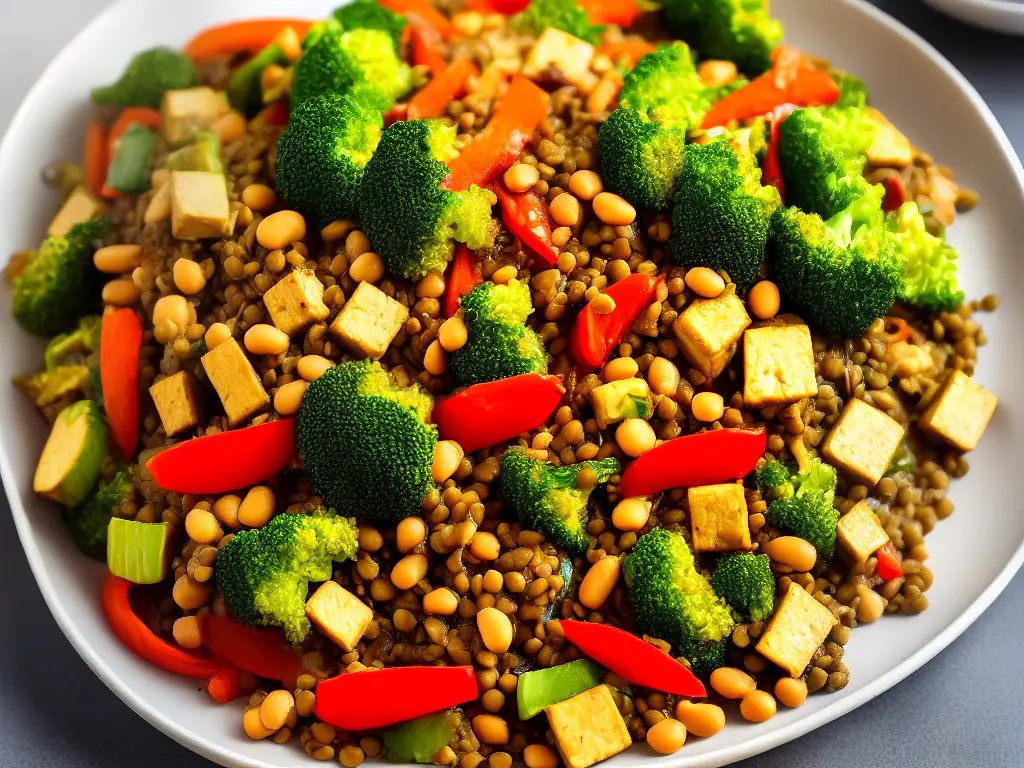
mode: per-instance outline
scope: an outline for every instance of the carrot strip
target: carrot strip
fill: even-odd
[[[646,41],[625,42],[613,43],[602,46],[597,49],[597,54],[603,54],[617,64],[626,64],[631,68],[635,67],[640,58],[657,50],[656,46]]]
[[[590,24],[616,24],[626,28],[632,26],[640,12],[635,0],[579,0],[579,5],[587,11]]]
[[[105,127],[98,121],[90,121],[86,128],[83,163],[86,185],[91,192],[97,196],[101,195],[105,182],[109,162],[107,154],[107,137]]]
[[[426,66],[434,77],[445,71],[449,65],[431,42],[427,33],[418,28],[413,28],[411,36],[412,62],[414,66]]]
[[[292,27],[300,38],[304,37],[314,22],[309,20],[281,18],[267,18],[233,22],[206,29],[190,40],[184,48],[184,52],[195,61],[207,61],[223,55],[244,52],[255,53],[267,46],[287,27]]]
[[[379,5],[393,12],[404,16],[411,22],[420,26],[425,25],[434,29],[445,38],[450,38],[455,35],[455,30],[450,21],[445,16],[435,9],[429,0],[378,0]]]
[[[416,119],[442,117],[450,103],[465,93],[467,83],[470,78],[478,74],[478,70],[475,64],[468,60],[458,60],[436,76],[410,100],[408,114]]]

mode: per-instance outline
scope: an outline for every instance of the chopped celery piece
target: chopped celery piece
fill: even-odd
[[[537,715],[550,705],[566,700],[600,684],[602,676],[600,668],[589,660],[582,659],[557,666],[525,673],[519,676],[517,687],[517,701],[520,720],[527,720]]]
[[[455,710],[426,715],[403,723],[393,730],[384,734],[383,741],[388,751],[388,759],[393,762],[413,762],[429,764],[436,753],[445,746],[450,744],[453,739],[452,719],[458,716]]]
[[[114,517],[110,520],[107,536],[107,559],[108,569],[115,575],[137,584],[154,584],[163,581],[166,576],[169,562],[169,543],[171,528],[163,523],[149,524]]]

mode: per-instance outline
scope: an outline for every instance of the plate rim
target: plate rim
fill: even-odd
[[[94,651],[58,600],[21,498],[5,445],[0,441],[0,475],[18,535],[35,580],[58,627],[93,673],[122,701],[155,728],[192,751],[219,764],[249,768],[276,768],[269,763],[231,750],[201,736],[170,719],[147,702]],[[844,716],[894,686],[926,664],[969,628],[1003,591],[1024,563],[1024,540],[999,573],[952,623],[892,669],[854,693],[784,727],[715,751],[699,764],[705,768],[714,768],[762,754]],[[955,82],[991,130],[1004,157],[1011,164],[1019,189],[1024,196],[1024,169],[1000,122],[970,81],[932,44],[894,17],[864,0],[836,0],[884,25],[927,56],[929,60]],[[12,137],[30,118],[31,106],[48,87],[65,56],[104,21],[139,0],[117,0],[98,13],[73,36],[50,61],[23,98],[0,142],[0,168],[14,148]],[[987,0],[961,0],[975,7],[1006,11],[1005,4]],[[665,766],[684,758],[681,754],[663,761]]]

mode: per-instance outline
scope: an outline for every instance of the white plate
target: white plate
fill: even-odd
[[[1024,35],[1024,2],[1020,0],[923,0],[929,5],[957,19],[977,26],[1008,34]]]
[[[812,696],[800,710],[783,711],[770,722],[752,726],[738,721],[710,740],[694,739],[662,765],[710,768],[758,754],[829,722],[880,694],[929,660],[969,626],[1005,586],[1024,560],[1024,517],[1015,481],[1020,478],[1023,359],[1013,331],[1024,326],[1024,306],[1015,289],[1024,283],[1024,261],[1017,256],[1024,239],[1024,184],[1019,163],[994,117],[965,79],[930,46],[883,14],[859,0],[776,0],[775,12],[786,25],[790,43],[828,57],[867,80],[877,104],[918,143],[957,171],[958,179],[981,192],[982,205],[950,231],[963,256],[964,286],[972,297],[1003,291],[1004,306],[984,323],[991,344],[982,350],[977,377],[1003,400],[966,479],[953,484],[958,511],[927,538],[936,579],[928,611],[914,618],[892,617],[856,631],[845,658],[852,672],[851,684],[839,694]],[[257,768],[310,765],[300,749],[250,741],[242,735],[239,707],[214,705],[198,683],[169,676],[134,657],[109,633],[99,608],[99,586],[105,568],[78,555],[55,510],[32,495],[31,476],[46,433],[40,420],[15,388],[0,385],[0,471],[23,545],[41,591],[60,626],[86,662],[120,698],[156,727],[190,748],[221,764]],[[122,0],[98,16],[51,64],[19,109],[0,150],[0,254],[36,246],[56,203],[39,182],[39,169],[54,158],[75,158],[80,147],[90,88],[115,78],[135,51],[158,44],[180,45],[201,28],[243,15],[323,16],[331,5],[319,0],[251,0],[243,5],[230,0]],[[8,341],[0,365],[0,383],[40,365],[43,345],[20,331],[10,317],[10,292],[0,289],[0,336]],[[650,751],[641,746],[611,762],[616,768],[649,765]]]

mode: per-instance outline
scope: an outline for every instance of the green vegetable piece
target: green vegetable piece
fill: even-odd
[[[227,92],[228,100],[232,107],[248,117],[254,116],[263,105],[262,74],[267,67],[274,65],[287,67],[292,63],[279,44],[271,43],[233,73],[228,85]]]
[[[869,100],[869,94],[866,84],[858,78],[844,71],[834,70],[831,75],[839,87],[840,95],[834,106],[841,108],[853,107],[862,108],[866,106]]]
[[[430,764],[434,755],[453,741],[454,731],[452,727],[452,720],[458,717],[458,710],[453,710],[446,712],[440,712],[427,715],[405,722],[383,735],[383,742],[387,750],[387,756],[390,762],[412,762]]]
[[[904,266],[904,286],[899,298],[909,305],[933,312],[954,311],[963,303],[966,294],[958,288],[958,267],[959,255],[956,249],[942,238],[935,236],[928,232],[924,219],[916,203],[911,201],[902,205],[892,219],[896,227],[895,240],[903,258]]]
[[[109,571],[115,575],[137,584],[154,584],[162,582],[166,577],[171,555],[170,549],[171,527],[163,523],[146,523],[114,517],[109,520],[107,535],[107,563]]]
[[[769,16],[768,0],[664,0],[662,4],[669,31],[693,44],[705,59],[723,59],[735,62],[740,71],[751,76],[759,75],[772,67],[771,52],[783,38],[782,25]]]
[[[591,393],[591,400],[599,425],[611,424],[631,418],[648,419],[652,413],[652,405],[649,388],[643,379],[633,378],[608,383],[595,388]]]
[[[396,47],[400,45],[403,33],[408,23],[404,17],[382,6],[375,0],[355,0],[336,9],[332,15],[340,23],[342,28],[346,30],[363,29],[372,29],[384,31],[390,34]]]
[[[189,57],[178,51],[162,47],[141,52],[135,56],[117,82],[112,85],[93,90],[92,99],[95,104],[125,107],[130,106],[160,108],[163,96],[169,90],[185,89],[199,85],[201,80],[199,71]]]
[[[595,687],[601,683],[602,675],[601,669],[591,660],[581,659],[568,663],[524,673],[519,676],[517,687],[517,703],[520,721],[524,721],[533,718],[547,707],[570,698]]]
[[[885,474],[887,478],[899,472],[904,472],[913,473],[917,465],[917,458],[905,438],[896,452]]]
[[[189,143],[171,152],[166,159],[166,166],[169,171],[196,171],[214,173],[224,173],[225,167],[220,152],[220,138],[215,134],[208,131],[198,131],[192,135]]]
[[[76,330],[55,337],[48,342],[44,354],[45,365],[47,370],[52,370],[61,365],[66,365],[72,362],[72,357],[85,357],[99,351],[101,320],[99,316],[86,316],[81,319]]]
[[[619,107],[599,129],[599,149],[602,161],[603,177],[608,190],[618,194],[642,211],[657,212],[668,210],[675,194],[677,181],[683,167],[686,126],[663,127],[634,110]]]
[[[138,123],[131,123],[120,139],[118,148],[109,166],[106,181],[107,186],[119,192],[129,195],[138,195],[150,188],[150,171],[156,144],[156,137],[153,131]]]
[[[771,569],[770,558],[766,555],[757,555],[747,552],[741,552],[721,557],[715,568],[711,582],[713,589],[747,622],[755,622],[767,619],[773,612],[776,587],[775,577]]]
[[[574,0],[533,0],[525,10],[512,19],[514,26],[523,27],[539,37],[547,27],[553,27],[593,44],[598,44],[605,27],[600,25],[594,25],[589,22],[587,11]]]
[[[67,507],[75,507],[86,498],[95,484],[99,475],[101,463],[107,454],[107,425],[97,404],[88,400],[83,400],[66,407],[57,417],[39,460],[33,482],[33,489],[41,497]]]
[[[835,469],[817,458],[811,458],[807,470],[801,471],[768,455],[756,474],[757,484],[763,496],[769,503],[766,519],[770,524],[786,532],[803,539],[814,545],[820,557],[827,560],[834,554],[839,511],[833,504],[837,480]]]
[[[109,484],[101,482],[95,494],[81,505],[73,509],[65,509],[64,519],[78,548],[86,555],[97,560],[106,562],[108,529],[114,508],[122,503],[131,499],[133,495],[133,482],[131,473],[127,468],[118,471]]]

